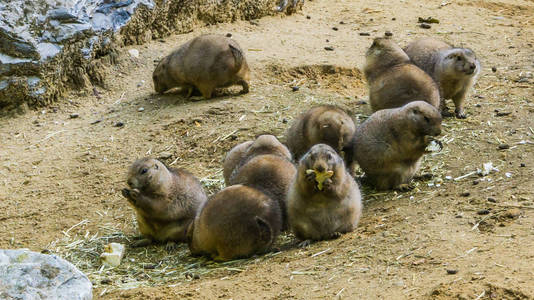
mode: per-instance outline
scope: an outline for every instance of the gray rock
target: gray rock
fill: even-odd
[[[88,300],[92,299],[92,285],[88,278],[72,264],[57,256],[53,255],[46,255],[24,249],[18,250],[0,250],[0,299],[29,299]]]
[[[103,85],[107,65],[116,63],[122,46],[142,43],[174,33],[190,32],[194,27],[222,22],[230,22],[239,19],[253,19],[274,13],[274,5],[277,0],[229,0],[225,1],[191,0],[169,0],[165,1],[145,0],[0,0],[0,112],[13,109],[25,102],[31,107],[48,105],[69,90],[92,90],[94,84]]]

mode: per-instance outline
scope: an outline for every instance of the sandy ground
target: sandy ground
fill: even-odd
[[[107,87],[98,87],[95,92],[74,93],[53,106],[0,122],[0,248],[23,248],[60,254],[79,266],[93,280],[95,298],[192,299],[303,299],[326,298],[369,299],[531,299],[534,295],[534,174],[533,31],[534,2],[530,0],[474,1],[453,1],[440,8],[441,1],[362,1],[327,0],[306,2],[303,11],[293,15],[268,17],[256,21],[217,25],[135,47],[141,52],[139,58],[130,57],[124,49],[119,64],[108,67]],[[118,269],[101,268],[97,256],[109,240],[127,244],[137,233],[133,211],[120,194],[127,168],[134,159],[147,155],[162,158],[166,163],[187,168],[200,178],[211,194],[222,186],[221,159],[232,146],[262,133],[273,133],[284,141],[284,133],[295,116],[315,104],[334,103],[350,111],[358,123],[370,114],[365,83],[360,72],[365,51],[374,37],[390,31],[401,46],[418,37],[433,36],[474,50],[484,66],[479,81],[467,100],[467,120],[445,119],[443,137],[444,151],[425,158],[422,171],[435,174],[431,181],[417,183],[415,191],[379,193],[364,187],[365,209],[359,229],[336,240],[321,242],[300,249],[292,235],[283,235],[272,254],[222,265],[189,257],[186,245],[170,253],[161,244],[140,249],[128,248],[124,262]],[[151,77],[155,62],[184,41],[203,32],[230,33],[244,48],[253,71],[250,94],[236,95],[237,87],[210,101],[185,100],[181,95],[154,95]],[[456,179],[477,170],[489,161],[497,170],[484,177],[473,175]],[[418,28],[417,18],[431,16],[441,20],[430,29]],[[301,86],[299,92],[291,92],[291,85]],[[508,144],[510,149],[498,150],[499,144]]]

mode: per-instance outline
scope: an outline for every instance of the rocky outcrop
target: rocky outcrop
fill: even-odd
[[[32,107],[50,104],[68,90],[89,88],[103,80],[102,69],[106,63],[113,63],[113,53],[123,45],[139,44],[174,33],[186,33],[196,27],[221,22],[229,22],[241,19],[255,19],[273,13],[278,1],[274,0],[0,0],[0,110],[6,111],[25,103]]]
[[[54,299],[77,300],[88,300],[92,299],[92,285],[88,278],[73,265],[65,260],[54,255],[46,255],[30,251],[25,249],[19,250],[0,250],[0,299]]]

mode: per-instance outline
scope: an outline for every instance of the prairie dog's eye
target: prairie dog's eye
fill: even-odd
[[[144,168],[140,170],[140,174],[144,174],[147,173],[148,169],[146,168]]]
[[[430,121],[428,117],[425,116],[424,119],[428,124],[429,122]]]
[[[327,153],[327,160],[332,160],[333,157],[331,153]]]
[[[414,114],[419,114],[419,110],[415,109],[413,111]]]

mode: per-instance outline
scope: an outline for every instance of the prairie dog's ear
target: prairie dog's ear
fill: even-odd
[[[260,217],[256,216],[255,219],[259,229],[260,236],[260,240],[266,243],[270,243],[273,239],[273,231],[270,225],[264,220]]]

